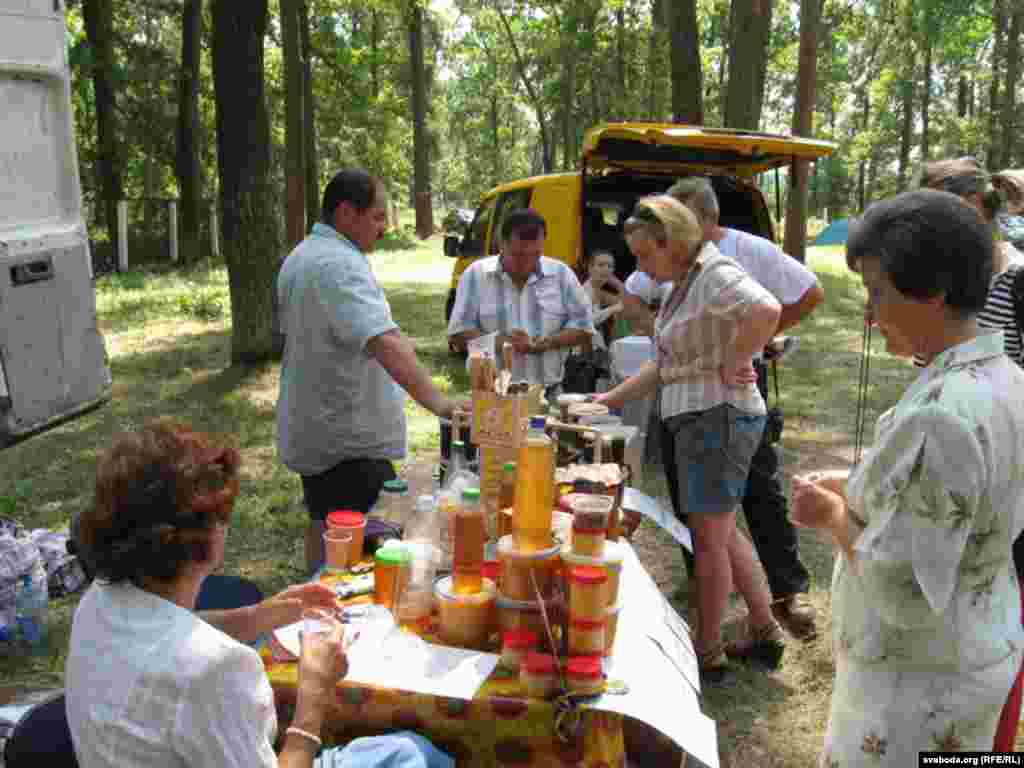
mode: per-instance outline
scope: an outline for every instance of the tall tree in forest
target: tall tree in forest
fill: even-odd
[[[1000,166],[999,117],[1001,113],[1000,106],[999,74],[1003,55],[1003,40],[1007,27],[1006,0],[993,0],[993,42],[991,60],[991,77],[989,93],[989,127],[987,161],[988,168],[993,171],[998,170]]]
[[[222,242],[228,273],[232,315],[231,362],[250,365],[271,359],[274,351],[274,280],[280,260],[278,214],[273,205],[273,182],[270,170],[270,129],[264,82],[264,38],[268,21],[268,0],[212,0],[212,43]]]
[[[303,70],[304,148],[307,228],[311,228],[320,218],[319,178],[319,164],[317,147],[315,118],[316,114],[313,89],[312,48],[310,36],[308,0],[299,0],[299,14],[298,18],[302,48]]]
[[[563,143],[562,167],[567,170],[572,168],[576,157],[576,126],[575,122],[576,108],[576,64],[578,53],[576,40],[579,18],[576,0],[565,3],[565,9],[559,20],[559,55],[561,71],[560,93],[561,99],[560,110]]]
[[[507,16],[500,3],[496,3],[495,7],[513,53],[520,79],[534,108],[538,125],[539,137],[541,141],[542,161],[542,168],[544,173],[551,173],[554,169],[554,156],[549,124],[544,106],[539,93],[528,75],[524,58],[517,43]]]
[[[1010,17],[1006,41],[1006,70],[1005,85],[1002,104],[1002,144],[1000,161],[1003,166],[1013,165],[1015,158],[1015,146],[1017,138],[1016,103],[1016,89],[1018,84],[1020,57],[1020,38],[1024,21],[1024,3],[1017,1]]]
[[[412,85],[414,164],[413,182],[415,206],[415,228],[419,237],[426,238],[432,234],[434,229],[431,195],[431,188],[429,144],[430,140],[427,129],[427,75],[424,56],[423,33],[423,10],[418,0],[411,0],[408,15],[408,31]]]
[[[767,64],[767,54],[771,28],[772,0],[732,0],[729,25],[731,34],[728,61],[728,78],[724,122],[726,127],[757,130],[760,123]]]
[[[662,120],[662,109],[659,97],[661,92],[660,83],[664,77],[663,62],[663,56],[665,25],[665,4],[668,0],[651,0],[651,25],[649,33],[646,79],[647,91],[647,120]]]
[[[117,221],[117,205],[124,195],[118,144],[117,96],[114,86],[115,76],[114,35],[112,0],[83,0],[82,9],[88,42],[93,52],[92,75],[95,100],[100,191],[107,231],[114,255],[118,253],[119,240]]]
[[[667,10],[670,42],[670,53],[672,76],[672,107],[675,122],[703,124],[703,92],[699,33],[697,15],[696,0],[675,0]]]
[[[813,130],[813,117],[816,95],[818,34],[824,0],[801,0],[800,13],[800,35],[796,97],[794,109],[793,132],[795,136],[811,137]],[[788,204],[785,228],[784,251],[801,262],[805,261],[809,164],[806,160],[796,160],[791,170],[789,181]]]
[[[280,0],[281,33],[285,75],[285,128],[286,244],[288,251],[304,238],[306,230],[306,188],[305,179],[306,165],[304,156],[306,143],[303,71],[300,21],[301,0]]]
[[[924,12],[924,17],[921,24],[921,38],[923,58],[923,77],[921,95],[921,163],[927,162],[930,158],[931,127],[930,127],[933,72],[934,37],[937,33],[935,26],[935,19],[930,3],[925,5]]]
[[[200,65],[202,30],[202,0],[185,0],[182,8],[181,25],[181,58],[178,99],[176,162],[175,167],[180,199],[179,250],[182,262],[186,264],[194,264],[201,258],[202,178],[199,141],[201,128],[199,111]]]

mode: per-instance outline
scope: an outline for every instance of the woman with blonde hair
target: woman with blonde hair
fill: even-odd
[[[702,244],[702,232],[691,210],[670,196],[662,195],[642,199],[624,226],[628,245],[638,259],[638,268],[660,284],[675,283],[655,319],[656,360],[597,400],[614,408],[654,392],[655,423],[660,432],[661,456],[675,512],[689,524],[695,538],[698,613],[696,640],[700,671],[705,683],[721,682],[729,670],[725,647],[721,640],[721,624],[733,584],[749,606],[748,631],[753,651],[747,655],[774,669],[780,663],[784,648],[782,633],[770,610],[771,596],[750,542],[735,525],[736,510],[742,499],[751,459],[757,448],[765,422],[765,404],[756,387],[752,359],[773,336],[780,313],[779,303],[732,260],[721,255],[713,243]]]

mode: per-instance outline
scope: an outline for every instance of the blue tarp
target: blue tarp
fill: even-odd
[[[819,234],[814,240],[812,246],[841,245],[846,243],[849,233],[850,219],[840,219],[832,222],[823,230]]]

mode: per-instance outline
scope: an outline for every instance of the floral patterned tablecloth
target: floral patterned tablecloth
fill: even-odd
[[[498,667],[471,700],[436,696],[341,681],[323,728],[325,744],[343,743],[357,737],[408,728],[424,735],[455,758],[458,767],[509,768],[513,766],[615,768],[626,764],[621,715],[582,707],[576,737],[563,741],[555,731],[556,704],[523,696],[517,677],[509,676]],[[276,661],[266,646],[261,651],[277,704],[280,733],[292,719],[297,689],[297,663]],[[366,597],[353,599],[348,603],[367,602]],[[424,638],[437,642],[428,630]]]

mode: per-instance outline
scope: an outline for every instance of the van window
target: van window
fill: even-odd
[[[484,248],[489,226],[493,217],[497,198],[492,198],[480,205],[464,240],[461,251],[464,257],[475,258],[484,255]]]
[[[510,211],[529,207],[533,189],[528,187],[510,191],[502,194],[499,199],[496,218],[492,233],[488,255],[494,255],[500,253],[500,238],[501,228],[505,218]]]

